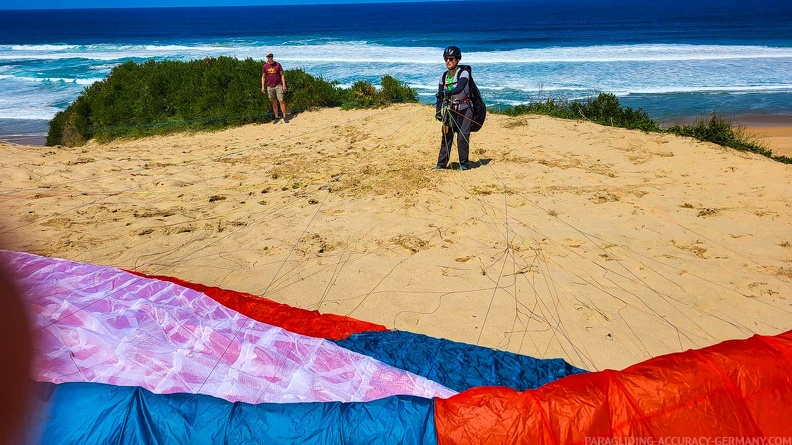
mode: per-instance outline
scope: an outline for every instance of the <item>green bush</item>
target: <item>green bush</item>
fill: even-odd
[[[527,114],[539,114],[568,119],[586,119],[600,124],[631,129],[638,129],[649,132],[666,132],[710,142],[735,149],[757,153],[787,164],[792,163],[792,158],[784,156],[774,156],[770,150],[746,136],[742,129],[723,117],[713,114],[707,118],[691,125],[675,126],[662,130],[642,109],[622,108],[614,94],[601,93],[595,99],[588,101],[569,101],[548,99],[544,101],[519,105],[496,112],[512,116]]]
[[[539,114],[568,119],[586,119],[604,125],[648,131],[659,131],[659,127],[648,116],[642,109],[634,110],[629,107],[623,109],[615,95],[607,93],[600,93],[594,100],[580,101],[575,101],[548,99],[543,101],[511,107],[501,112],[513,116],[524,114]]]
[[[567,101],[551,99],[513,106],[500,110],[494,110],[492,112],[504,114],[511,116],[518,116],[526,114],[537,114],[566,119],[578,119],[584,117],[575,113]]]
[[[417,102],[418,100],[417,92],[406,84],[401,82],[389,75],[386,75],[381,78],[381,93],[384,99],[389,102]]]
[[[358,81],[353,84],[350,91],[342,105],[342,109],[365,108],[373,108],[382,107],[394,102],[417,102],[417,94],[414,89],[388,75],[381,77],[381,89],[377,90],[371,83],[364,81]]]
[[[635,110],[629,107],[622,108],[618,100],[615,95],[607,93],[600,93],[594,100],[587,102],[575,102],[571,103],[570,108],[584,117],[600,124],[631,129],[639,129],[645,131],[659,131],[657,124],[649,118],[647,113],[641,109]]]
[[[387,102],[371,83],[364,81],[356,81],[351,88],[351,93],[342,105],[342,109],[363,108],[373,108],[385,106]]]
[[[343,103],[345,95],[343,90],[338,86],[338,82],[334,81],[327,81],[321,77],[315,78],[301,69],[286,70],[287,78],[287,95],[286,93],[287,104],[291,110],[305,110],[317,107],[320,104],[325,107],[338,107]]]
[[[723,117],[716,114],[712,114],[705,119],[700,120],[691,125],[679,126],[674,126],[667,129],[668,132],[683,136],[692,137],[704,141],[712,142],[724,146],[754,152],[768,156],[772,156],[771,151],[763,147],[758,143],[747,140],[744,135],[742,129],[735,127],[731,121]]]
[[[80,145],[93,138],[104,141],[120,137],[137,137],[193,129],[204,130],[256,122],[271,122],[273,115],[270,101],[261,91],[261,67],[264,62],[251,59],[239,60],[228,56],[190,61],[149,61],[142,63],[129,62],[116,66],[106,78],[86,88],[76,100],[51,120],[46,145]],[[379,107],[395,101],[416,101],[416,92],[387,75],[382,78],[382,89],[378,91],[370,83],[359,81],[350,89],[340,88],[337,83],[312,76],[301,69],[286,70],[287,88],[285,99],[290,110],[305,110],[321,107]]]

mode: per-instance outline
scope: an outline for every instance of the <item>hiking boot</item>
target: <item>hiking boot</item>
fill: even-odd
[[[464,171],[469,170],[469,167],[466,165],[460,165],[459,169],[460,171]]]
[[[447,167],[439,165],[437,165],[431,170],[442,170],[447,168]]]
[[[276,116],[275,118],[274,116],[273,123],[273,124],[277,124],[279,122],[280,118]]]

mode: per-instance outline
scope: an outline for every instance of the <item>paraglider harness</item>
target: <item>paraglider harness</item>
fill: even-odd
[[[441,78],[441,84],[452,85],[456,84],[462,71],[468,71],[468,93],[466,98],[462,101],[453,101],[449,98],[444,99],[442,106],[447,111],[443,113],[443,122],[445,126],[444,132],[448,133],[450,124],[451,112],[459,115],[466,119],[471,120],[471,132],[476,132],[480,130],[483,125],[486,118],[486,105],[483,100],[479,90],[473,79],[471,66],[459,64],[455,75],[456,81],[451,83],[444,83],[448,75],[448,71],[445,71]],[[458,111],[461,104],[466,104],[472,108],[472,117],[468,118],[463,114]]]

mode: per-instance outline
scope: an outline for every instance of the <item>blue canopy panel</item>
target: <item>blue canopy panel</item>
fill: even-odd
[[[394,396],[369,402],[345,403],[339,402],[253,405],[239,402],[235,403],[200,394],[179,394],[159,395],[139,387],[124,387],[93,383],[36,383],[32,418],[36,419],[36,424],[27,429],[26,444],[172,444],[304,444],[315,445],[344,443],[366,445],[402,443],[434,445],[437,441],[434,419],[434,400],[408,396]]]
[[[571,365],[562,359],[540,359],[463,343],[402,331],[387,331],[383,332],[365,332],[352,335],[346,339],[334,341],[338,345],[356,352],[370,356],[390,365],[430,379],[456,391],[461,392],[474,387],[485,386],[505,386],[521,392],[530,389],[535,389],[545,384],[569,375],[588,372]]]

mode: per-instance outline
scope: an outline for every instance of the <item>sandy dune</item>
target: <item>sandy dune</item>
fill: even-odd
[[[706,346],[727,339],[779,333],[792,328],[792,167],[758,156],[679,137],[610,128],[589,123],[531,116],[514,118],[491,114],[484,128],[472,138],[471,159],[479,162],[469,171],[432,171],[439,143],[439,127],[428,105],[400,105],[383,109],[356,111],[324,110],[300,114],[289,123],[253,125],[211,133],[185,134],[72,148],[0,145],[0,202],[4,207],[0,233],[10,249],[160,274],[253,293],[296,306],[347,315],[399,329],[541,357],[561,357],[585,369],[621,368],[659,354]]]

